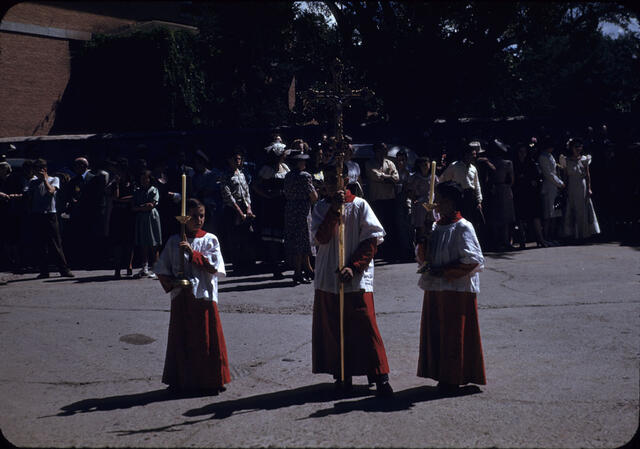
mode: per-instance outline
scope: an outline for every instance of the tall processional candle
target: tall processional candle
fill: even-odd
[[[430,188],[429,195],[429,204],[433,206],[434,200],[434,193],[436,173],[436,161],[432,161],[431,168]]]
[[[186,214],[186,174],[183,173],[181,177],[182,185],[181,196],[182,194],[181,201],[181,216],[185,216]]]

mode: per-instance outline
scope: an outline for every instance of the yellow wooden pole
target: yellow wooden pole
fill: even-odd
[[[341,373],[340,378],[343,385],[345,381],[344,332],[344,284],[340,278],[340,273],[338,273],[339,279],[339,307],[340,341],[340,365]],[[342,204],[339,210],[338,245],[338,266],[340,271],[345,265],[345,231],[344,208],[344,204]],[[343,162],[342,149],[339,149],[340,153],[336,158],[337,186],[339,191],[344,189],[344,181],[342,173],[343,169]]]

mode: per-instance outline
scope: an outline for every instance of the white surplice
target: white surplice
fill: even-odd
[[[433,268],[439,268],[453,263],[472,264],[478,264],[471,272],[460,278],[449,281],[441,277],[433,276],[427,272],[423,273],[418,282],[418,286],[425,291],[438,291],[479,292],[479,273],[484,267],[484,258],[473,225],[463,218],[456,222],[444,225],[434,223],[429,245],[429,259]]]
[[[375,238],[378,246],[384,241],[385,231],[367,201],[356,196],[352,202],[344,202],[345,232],[345,264],[349,263],[351,256],[362,241]],[[339,286],[336,271],[338,267],[338,233],[337,228],[331,240],[325,244],[314,243],[319,245],[316,261],[315,279],[314,281],[315,289],[335,294],[339,294]],[[344,284],[346,292],[362,291],[373,292],[374,270],[374,263],[373,258],[363,273],[354,273],[354,277],[351,281]],[[330,202],[323,199],[317,203],[313,210],[311,232],[314,239],[318,230],[331,206]]]
[[[226,275],[224,262],[217,237],[210,233],[205,233],[203,237],[186,238],[193,250],[199,252],[218,271],[214,274],[209,273],[201,267],[190,262],[188,254],[184,253],[184,276],[191,281],[194,297],[201,299],[218,302],[218,277]],[[177,276],[181,253],[179,247],[180,235],[173,235],[167,242],[164,249],[154,267],[154,272],[159,275]],[[181,288],[174,288],[170,293],[172,299],[181,293]]]

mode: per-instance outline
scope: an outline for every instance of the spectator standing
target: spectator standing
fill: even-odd
[[[236,147],[227,157],[227,167],[222,176],[222,197],[225,205],[223,214],[225,235],[229,244],[225,245],[231,251],[234,275],[251,274],[255,259],[250,240],[253,231],[252,222],[256,217],[252,210],[249,186],[243,171],[244,152],[240,147]]]
[[[274,279],[283,279],[282,270],[279,264],[282,259],[282,251],[284,243],[284,229],[285,199],[283,190],[284,178],[290,170],[284,159],[290,153],[282,143],[275,142],[264,149],[267,151],[267,162],[259,170],[256,182],[251,185],[259,200],[259,213],[260,235],[266,252],[265,259],[273,273]]]
[[[575,241],[581,241],[595,234],[600,234],[600,229],[591,198],[592,193],[589,166],[592,160],[591,155],[583,155],[583,142],[578,139],[571,139],[569,143],[569,150],[570,154],[565,163],[565,174],[567,181],[567,199],[564,217],[564,235]]]
[[[566,186],[557,173],[557,164],[553,154],[555,144],[547,137],[542,139],[539,146],[540,152],[538,158],[538,162],[543,178],[541,190],[542,214],[544,240],[553,244],[557,244],[556,237],[556,223],[562,214],[560,209],[555,207],[559,189],[563,189]]]
[[[514,182],[514,172],[512,160],[507,159],[508,149],[506,145],[498,139],[494,139],[491,143],[491,149],[490,160],[494,168],[491,177],[491,189],[489,193],[491,207],[488,212],[488,217],[493,233],[493,244],[498,251],[512,249],[510,235],[511,226],[515,221],[515,216],[512,187]]]
[[[400,180],[396,184],[396,196],[394,217],[395,221],[394,226],[397,231],[398,253],[399,259],[405,261],[412,261],[414,257],[414,248],[412,240],[413,236],[412,221],[411,222],[412,206],[411,201],[408,196],[408,182],[411,174],[408,165],[408,153],[403,149],[396,153],[396,166]]]
[[[347,187],[353,194],[360,197],[364,196],[362,187],[361,176],[361,172],[360,167],[358,163],[352,160],[353,154],[353,145],[347,142],[344,146],[344,154],[343,163],[347,170],[348,174],[348,179],[349,181]]]
[[[476,233],[479,233],[485,222],[483,211],[483,196],[477,169],[473,163],[477,155],[477,150],[475,146],[467,145],[463,145],[461,151],[461,159],[452,163],[446,168],[440,177],[440,182],[452,181],[458,184],[463,190],[463,197],[461,209],[462,216],[473,224]]]
[[[323,150],[321,146],[317,146],[311,153],[311,158],[309,162],[309,166],[307,171],[311,174],[313,182],[314,187],[318,193],[320,199],[324,197],[324,174],[323,167],[324,169],[323,158]]]
[[[129,171],[128,162],[127,158],[121,158],[117,160],[114,170],[114,176],[108,187],[108,193],[111,197],[112,207],[110,219],[109,234],[108,240],[114,253],[114,277],[118,280],[121,276],[121,268],[126,267],[127,277],[132,275],[134,235],[131,229],[135,229],[135,216],[132,210],[132,206],[134,187]]]
[[[219,217],[222,206],[221,186],[220,181],[222,174],[219,170],[211,167],[210,160],[206,153],[201,150],[197,150],[194,159],[194,173],[192,179],[192,196],[200,200],[205,206],[206,216],[204,228],[207,232],[219,233],[217,229],[220,227],[220,223],[221,217]]]
[[[36,252],[40,265],[40,273],[37,278],[40,279],[49,277],[49,255],[51,255],[62,277],[74,277],[70,271],[62,247],[62,243],[59,230],[56,206],[56,194],[59,187],[59,179],[55,177],[50,177],[47,172],[47,161],[38,158],[33,165],[35,178],[29,182],[28,195],[32,220],[34,227],[33,235]]]
[[[90,237],[90,228],[93,224],[91,210],[92,212],[90,189],[87,187],[95,175],[89,171],[89,161],[83,157],[77,157],[73,163],[73,171],[76,175],[67,183],[66,191],[63,192],[68,202],[68,210],[70,217],[70,230],[69,235],[73,237],[69,247],[71,251],[71,259],[74,264],[77,263],[84,268],[89,268],[91,256],[85,249],[84,244]]]
[[[414,229],[414,244],[424,243],[430,232],[433,223],[437,218],[434,211],[427,211],[424,205],[428,204],[431,180],[430,165],[430,159],[426,156],[421,156],[417,158],[415,171],[410,176],[407,182],[407,195],[412,204],[411,207],[411,223]],[[437,175],[434,183],[438,183]]]
[[[531,154],[528,146],[523,143],[517,145],[517,150],[516,157],[514,161],[514,183],[513,187],[514,201],[514,210],[516,218],[518,231],[516,238],[518,240],[520,249],[526,248],[527,234],[527,230],[532,224],[538,248],[549,246],[543,237],[541,220],[542,212],[540,198],[540,187],[542,180],[542,175],[538,166]]]
[[[291,158],[295,164],[294,168],[284,177],[284,195],[286,199],[285,208],[285,251],[294,268],[293,282],[297,284],[302,283],[309,284],[313,275],[313,270],[310,264],[310,258],[313,254],[311,244],[310,232],[311,222],[311,205],[318,199],[318,195],[313,185],[312,177],[306,170],[306,161],[311,158],[306,154],[297,154]],[[302,272],[303,266],[306,272],[304,277]]]
[[[399,175],[394,163],[386,157],[388,152],[387,147],[384,143],[376,143],[374,146],[374,159],[368,160],[365,165],[366,174],[368,185],[368,199],[375,214],[379,219],[386,231],[388,238],[384,247],[380,248],[382,255],[385,259],[395,261],[398,255],[394,247],[396,242],[394,225],[395,221],[394,216],[395,211],[396,189],[395,185],[399,180]]]
[[[132,210],[136,213],[135,222],[134,242],[140,253],[142,265],[140,272],[136,276],[137,278],[146,277],[157,280],[157,276],[151,271],[149,271],[149,267],[153,265],[157,259],[159,249],[162,244],[161,222],[159,213],[157,207],[160,200],[160,195],[158,189],[153,185],[153,181],[150,170],[145,170],[140,174],[139,181],[139,186],[134,190],[133,197],[133,206]]]
[[[10,206],[11,195],[9,189],[8,180],[12,170],[10,164],[3,160],[0,164],[0,217],[2,217],[0,220],[0,256],[2,261],[0,266],[0,270],[5,270],[10,268],[10,241],[16,237],[11,231],[12,226],[10,216]]]

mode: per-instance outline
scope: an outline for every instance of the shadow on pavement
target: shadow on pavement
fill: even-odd
[[[332,408],[319,410],[309,415],[309,418],[320,418],[332,415],[339,415],[349,413],[354,411],[377,412],[389,412],[407,410],[411,408],[417,403],[440,399],[448,397],[457,397],[470,395],[482,392],[479,387],[474,385],[462,386],[456,394],[443,394],[438,391],[437,387],[431,386],[421,386],[397,392],[390,398],[384,398],[370,397],[354,401],[343,401],[335,403]]]
[[[123,409],[146,405],[155,402],[183,399],[183,398],[203,396],[201,394],[195,393],[191,395],[187,394],[178,394],[171,392],[167,388],[147,392],[125,395],[86,399],[61,407],[62,411],[54,416],[71,416],[77,413],[84,413],[98,411],[105,411],[119,409]]]
[[[219,289],[218,292],[232,292],[247,291],[278,288],[289,287],[293,287],[297,285],[291,280],[290,281],[270,282],[270,283],[251,285],[242,285],[231,287],[224,287]]]
[[[242,278],[238,277],[229,277],[223,280],[219,280],[218,283],[220,285],[228,284],[245,283],[254,283],[270,281],[274,280],[272,273],[267,275],[258,276]],[[289,277],[288,275],[284,277]]]
[[[216,403],[187,411],[183,415],[189,417],[204,415],[212,415],[210,419],[224,419],[239,411],[270,410],[311,403],[326,402],[352,397],[368,396],[374,393],[365,386],[354,386],[354,390],[347,395],[336,390],[333,383],[322,383],[290,390],[286,390]]]

